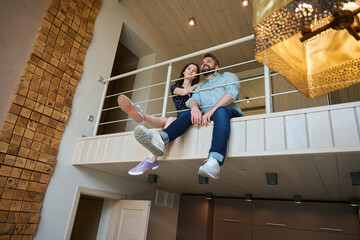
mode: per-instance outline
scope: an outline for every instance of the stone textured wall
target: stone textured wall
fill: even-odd
[[[46,12],[29,58],[26,65],[4,122],[1,127],[0,138],[0,240],[8,239],[15,240],[19,239],[26,240],[31,239],[36,230],[40,215],[43,200],[47,186],[56,163],[56,159],[61,138],[70,113],[73,96],[77,85],[82,73],[85,56],[88,47],[91,40],[96,16],[99,10],[102,0],[51,0],[49,7]]]

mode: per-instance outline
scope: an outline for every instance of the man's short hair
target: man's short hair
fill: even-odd
[[[204,55],[203,59],[208,57],[212,58],[213,62],[214,60],[215,65],[219,66],[219,62],[217,58],[212,54],[210,53],[208,53]]]

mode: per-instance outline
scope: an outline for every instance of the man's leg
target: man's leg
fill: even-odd
[[[230,119],[233,117],[239,117],[241,116],[239,112],[231,107],[224,106],[217,109],[213,114],[212,119],[214,122],[214,126],[212,140],[211,148],[210,148],[207,162],[199,168],[199,174],[203,176],[208,176],[217,179],[220,171],[220,167],[224,162],[225,157],[227,148],[227,143],[230,133]]]
[[[214,122],[214,126],[212,138],[212,142],[211,147],[209,151],[209,157],[211,156],[217,160],[221,166],[224,162],[227,149],[227,145],[230,134],[230,119],[234,117],[240,117],[240,113],[236,110],[230,107],[224,106],[217,109],[214,113],[212,119]]]

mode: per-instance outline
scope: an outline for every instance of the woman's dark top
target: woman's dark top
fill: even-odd
[[[178,88],[184,89],[184,87],[176,84],[173,84],[171,87],[171,94],[174,95],[173,100],[174,103],[177,111],[188,109],[188,108],[185,103],[190,97],[189,95],[181,96],[179,95],[175,95],[174,92],[175,89]],[[182,112],[177,112],[177,117],[179,117]]]

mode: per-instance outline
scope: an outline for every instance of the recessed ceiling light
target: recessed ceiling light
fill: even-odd
[[[190,26],[192,26],[196,25],[196,21],[194,17],[190,17],[192,18],[189,18],[188,22]]]
[[[248,6],[248,2],[249,4],[248,0],[242,0],[242,4],[244,7]]]
[[[358,207],[359,206],[358,199],[357,197],[350,197],[350,205],[356,207]]]
[[[247,193],[246,195],[245,193],[245,201],[250,201],[248,202],[252,201],[252,194]]]
[[[299,204],[303,203],[302,202],[301,195],[294,195],[294,203]]]
[[[207,200],[211,200],[213,198],[213,194],[210,192],[206,192],[206,194],[205,195]]]

